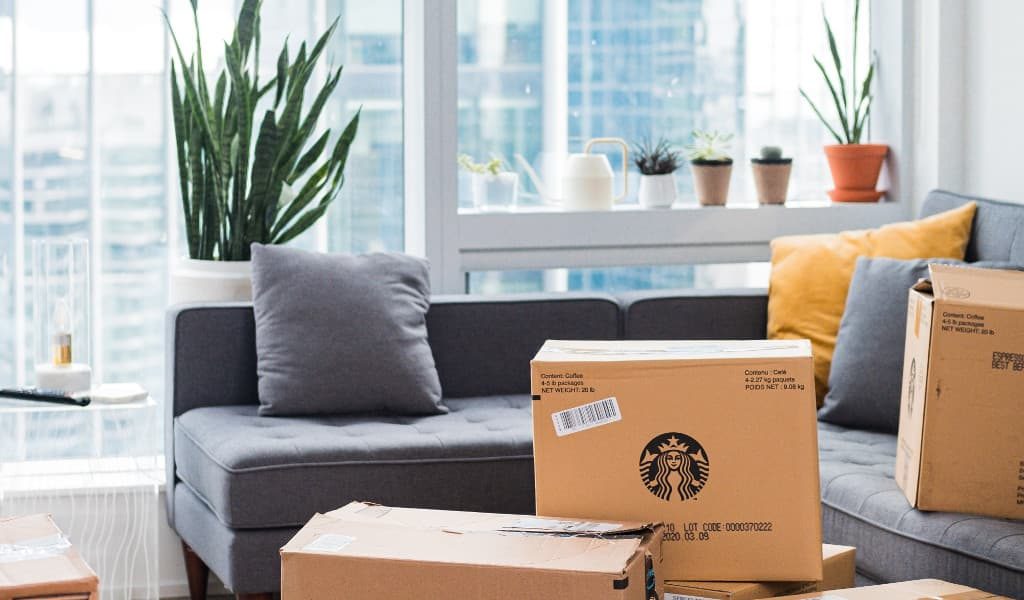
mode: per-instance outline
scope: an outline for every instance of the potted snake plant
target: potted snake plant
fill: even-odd
[[[188,254],[172,271],[171,303],[243,300],[251,299],[250,244],[286,244],[321,219],[342,188],[346,162],[360,123],[358,110],[335,140],[331,130],[318,128],[319,115],[340,81],[341,66],[329,71],[324,83],[309,85],[316,66],[337,26],[337,19],[309,48],[304,41],[292,57],[286,41],[277,58],[275,75],[264,81],[259,78],[260,0],[243,0],[231,40],[225,42],[224,67],[209,81],[199,36],[198,0],[191,0],[197,48],[190,58],[185,55],[165,14],[175,51],[170,70],[171,101],[179,179]]]
[[[857,81],[857,53],[860,0],[856,0],[854,4],[851,63],[848,81],[845,75],[835,37],[829,21],[823,10],[823,19],[832,62],[832,74],[817,57],[813,59],[829,91],[835,108],[836,120],[831,123],[801,87],[800,92],[837,143],[824,148],[835,187],[828,193],[834,202],[877,202],[884,192],[876,190],[881,168],[889,150],[888,145],[875,143],[862,143],[867,133],[866,124],[870,115],[873,98],[871,90],[876,61],[872,56],[863,80]]]

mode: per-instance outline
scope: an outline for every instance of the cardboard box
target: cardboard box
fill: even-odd
[[[753,600],[807,592],[832,590],[854,586],[855,572],[855,548],[851,547],[825,544],[822,548],[823,568],[823,579],[819,582],[723,582],[665,581],[664,600]]]
[[[98,594],[99,578],[79,555],[48,514],[37,514],[26,516],[0,519],[0,600],[43,598],[55,598],[71,600],[97,600]]]
[[[1024,427],[1020,426],[1024,405],[1024,289],[1024,273],[931,264],[931,280],[920,282],[910,290],[895,479],[912,505],[923,510],[961,512],[1024,520]]]
[[[662,588],[659,574],[662,526],[633,522],[590,522],[541,517],[398,508],[356,502],[329,513],[316,516],[281,549],[282,599],[339,598],[384,600],[418,598],[469,598],[487,600],[500,598],[645,600],[660,598]]]
[[[815,399],[810,344],[805,340],[713,342],[547,341],[532,362],[533,416],[537,514],[573,514],[595,519],[624,519],[665,523],[663,572],[666,579],[728,581],[815,581],[821,579],[821,524]]]
[[[812,593],[780,597],[787,600],[942,600],[1012,600],[1007,598],[965,586],[932,579],[911,581],[830,591],[828,594]]]

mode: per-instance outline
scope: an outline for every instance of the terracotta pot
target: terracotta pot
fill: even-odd
[[[691,162],[691,167],[694,178],[695,193],[701,206],[724,206],[727,201],[731,175],[732,161],[727,162],[721,161],[709,161]]]
[[[781,205],[785,203],[788,192],[788,187],[792,166],[792,159],[783,159],[752,159],[751,164],[759,204]]]
[[[883,144],[847,144],[845,145],[826,145],[824,149],[830,168],[836,190],[846,190],[875,191],[882,165],[888,152],[888,146]]]

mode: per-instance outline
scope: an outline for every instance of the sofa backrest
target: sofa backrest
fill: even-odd
[[[612,296],[570,293],[503,296],[452,295],[434,297],[427,315],[428,334],[445,397],[464,397],[488,395],[530,393],[529,363],[546,339],[615,339],[620,336],[619,304]]]
[[[1024,265],[1024,205],[961,195],[939,190],[934,190],[928,194],[922,207],[921,216],[924,217],[955,208],[973,200],[977,202],[978,206],[974,221],[972,234],[966,253],[966,260],[972,262],[981,260],[1011,262]]]

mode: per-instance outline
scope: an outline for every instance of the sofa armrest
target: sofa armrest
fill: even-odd
[[[721,339],[765,339],[767,331],[767,290],[758,288],[746,288],[727,290],[671,290],[632,292],[620,296],[624,339],[669,339],[692,340]]]
[[[174,419],[190,409],[207,406],[249,404],[258,403],[254,317],[251,303],[232,303],[228,304],[197,304],[171,307],[167,313],[166,327],[164,421],[168,517],[173,524],[173,487],[176,481],[174,459]]]

